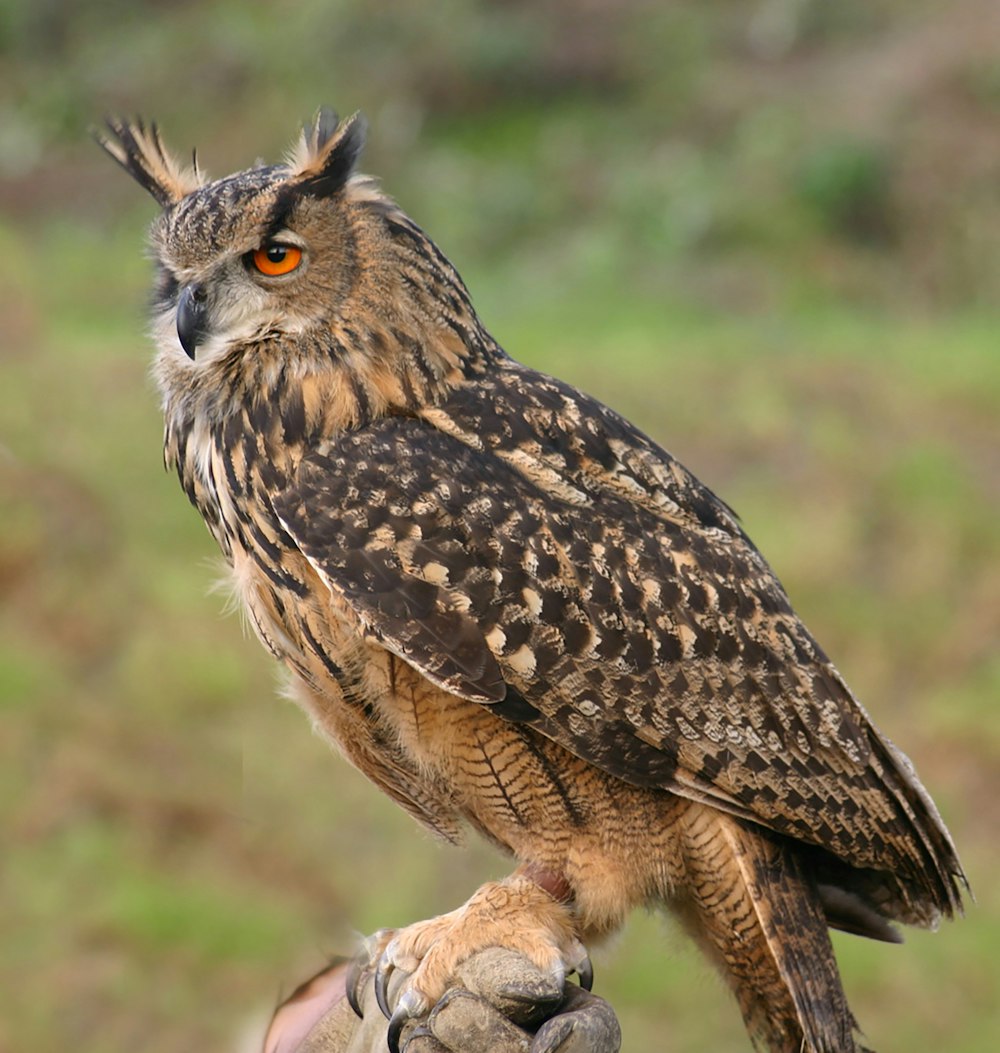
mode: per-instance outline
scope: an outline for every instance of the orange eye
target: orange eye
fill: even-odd
[[[251,253],[252,262],[257,271],[266,276],[281,276],[291,273],[300,265],[302,258],[302,251],[295,246],[273,243]]]

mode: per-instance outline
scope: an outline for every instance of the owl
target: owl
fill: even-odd
[[[617,928],[637,905],[669,909],[728,981],[755,1046],[777,1053],[845,1053],[862,1049],[833,956],[829,928],[897,942],[896,922],[927,927],[960,911],[965,880],[952,841],[907,758],[877,730],[832,663],[794,612],[781,585],[728,506],[640,430],[597,400],[509,358],[479,320],[462,279],[437,247],[373,180],[354,171],[365,139],[363,121],[320,111],[286,159],[212,181],[165,150],[155,126],[112,120],[102,146],[162,207],[150,233],[156,273],[152,328],[165,423],[165,457],[227,559],[237,591],[263,644],[289,671],[303,708],[344,757],[425,826],[448,841],[475,829],[516,861],[510,877],[483,885],[458,909],[385,936],[372,953],[393,1049],[407,1024],[438,1000],[464,959],[493,944],[519,951],[556,979],[574,971],[590,981],[587,946]],[[393,968],[410,973],[393,1008],[384,995]]]

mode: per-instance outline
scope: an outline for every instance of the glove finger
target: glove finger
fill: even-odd
[[[447,1047],[441,1044],[426,1025],[420,1025],[412,1030],[405,1042],[402,1053],[453,1053]],[[381,1051],[373,1051],[373,1053],[381,1053]]]
[[[563,1009],[540,1027],[530,1047],[530,1053],[618,1053],[621,1046],[621,1033],[619,1024],[611,1006],[602,999],[578,987],[567,985],[567,997]]]
[[[480,952],[462,964],[458,970],[458,979],[466,990],[482,998],[509,1019],[522,1026],[534,1026],[550,1015],[563,1000],[564,990],[564,978],[541,970],[522,954],[500,947],[491,947]]]
[[[452,1053],[529,1053],[530,1037],[513,1023],[501,1012],[482,998],[462,989],[451,989],[437,1004],[428,1018],[427,1026],[440,1043]]]

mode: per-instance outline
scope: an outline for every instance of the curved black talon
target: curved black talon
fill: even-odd
[[[345,979],[345,996],[349,1005],[359,1019],[363,1019],[363,1012],[359,997],[359,989],[361,981],[367,962],[362,963],[360,955],[354,957],[349,964]]]
[[[388,985],[394,966],[384,952],[379,959],[374,978],[374,991],[378,1005],[384,1016],[391,1022],[394,1016],[388,1000]]]
[[[578,974],[580,987],[584,989],[588,992],[592,990],[594,975],[592,962],[588,954],[576,970]]]
[[[400,1053],[400,1040],[402,1029],[411,1017],[405,1006],[400,1006],[389,1018],[386,1036],[389,1053]]]

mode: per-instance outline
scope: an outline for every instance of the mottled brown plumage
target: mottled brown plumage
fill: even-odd
[[[105,148],[165,206],[151,233],[159,274],[153,325],[166,422],[166,457],[229,560],[240,593],[264,644],[293,671],[304,707],[346,757],[424,824],[452,841],[468,823],[520,860],[513,878],[485,886],[457,913],[403,930],[385,949],[388,963],[416,970],[399,1012],[416,1015],[441,994],[458,961],[486,942],[508,943],[555,971],[584,967],[581,942],[617,927],[632,906],[667,903],[731,982],[753,1040],[774,1051],[850,1051],[858,1048],[826,926],[894,940],[893,921],[929,926],[959,910],[964,877],[944,826],[906,758],[878,733],[827,657],[791,609],[783,589],[728,507],[636,428],[592,398],[508,359],[479,322],[460,277],[428,238],[368,178],[351,174],[364,138],[361,123],[322,113],[285,165],[257,167],[213,183],[171,160],[153,129],[113,122]],[[285,274],[260,272],[260,251],[280,262],[302,259]]]

